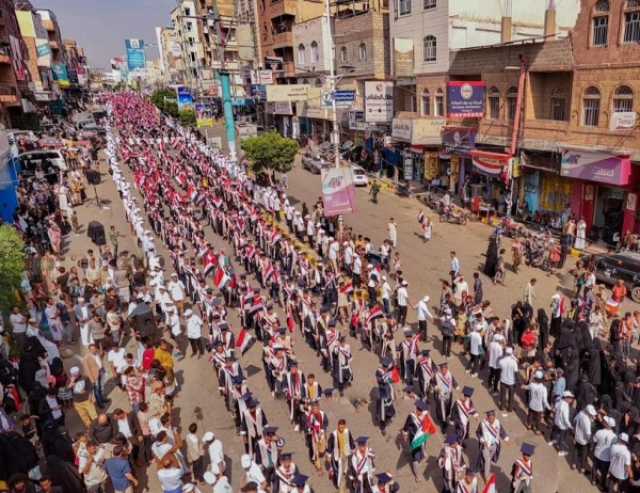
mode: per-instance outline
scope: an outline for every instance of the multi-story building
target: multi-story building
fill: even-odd
[[[181,68],[180,78],[193,90],[199,89],[199,80],[211,80],[207,73],[202,73],[205,68],[205,58],[204,49],[201,40],[200,30],[203,23],[198,17],[195,1],[191,0],[180,0],[171,13],[172,26],[176,32],[176,40],[180,47],[183,64]]]
[[[86,86],[88,81],[86,63],[86,58],[84,49],[78,46],[76,40],[70,39],[64,39],[63,44],[66,56],[69,79],[71,84],[75,84],[79,87]]]
[[[29,55],[21,35],[12,0],[0,0],[0,122],[8,127],[12,127],[12,122],[19,118],[22,112],[21,107],[21,99],[23,95],[29,92],[28,83],[30,78],[27,64]]]
[[[41,18],[28,0],[15,1],[16,15],[21,35],[29,54],[27,63],[33,88],[34,101],[45,105],[52,101],[58,99],[58,88],[53,79],[51,68],[52,61],[48,35]]]
[[[392,119],[366,123],[364,116],[366,107],[365,96],[365,87],[377,81],[386,81],[389,77],[390,60],[388,47],[389,31],[389,13],[387,0],[365,0],[350,2],[338,2],[335,7],[334,35],[336,59],[336,71],[339,78],[337,84],[337,89],[355,91],[355,102],[350,110],[338,110],[339,120],[342,124],[342,133],[356,140],[362,140],[367,134],[377,129],[381,132],[387,131]]]
[[[511,198],[513,213],[557,228],[570,215],[584,221],[590,238],[612,242],[626,233],[640,231],[640,223],[636,220],[640,155],[640,132],[637,126],[638,98],[640,83],[635,75],[640,58],[640,2],[610,2],[606,0],[582,0],[580,11],[569,38],[556,39],[554,8],[546,9],[546,37],[478,48],[469,48],[450,52],[449,80],[463,87],[480,80],[485,88],[483,117],[449,122],[442,132],[443,146],[436,151],[424,153],[424,175],[432,184],[448,187],[473,204],[475,198],[504,213]]]
[[[184,84],[184,62],[182,58],[182,48],[177,36],[176,28],[168,27],[157,27],[156,30],[159,49],[159,56],[161,63],[161,67],[163,78],[165,84]]]
[[[294,65],[298,83],[322,87],[326,94],[330,89],[330,82],[328,78],[332,61],[331,53],[332,47],[331,40],[332,18],[324,16],[294,24],[292,32],[295,50]],[[296,113],[293,122],[296,134],[305,137],[309,137],[318,141],[327,139],[331,129],[332,112],[322,103],[320,98],[311,98],[295,103]]]
[[[250,31],[245,23],[241,28],[235,16],[236,6],[234,0],[197,0],[197,14],[202,17],[201,38],[204,51],[204,64],[210,88],[209,95],[216,97],[219,93],[216,77],[216,71],[223,69],[229,73],[231,79],[232,93],[238,105],[244,101],[245,93],[243,72],[244,68],[240,58],[240,45],[238,37],[244,37],[243,43],[251,42],[247,38]],[[218,25],[216,25],[212,17],[207,18],[217,10]]]
[[[59,89],[66,89],[70,87],[67,63],[60,27],[54,12],[48,9],[37,9],[36,12],[40,18],[43,26],[46,31],[51,59],[51,66],[54,78],[57,82]]]
[[[540,2],[500,0],[394,0],[390,26],[390,42],[391,70],[396,82],[395,101],[398,110],[420,113],[424,116],[442,117],[439,111],[443,106],[438,104],[439,95],[444,98],[444,88],[450,61],[449,51],[533,38],[548,34],[563,36],[574,26],[579,9],[579,0],[545,0],[556,7],[553,11],[556,18],[556,33],[544,33],[544,18],[541,14]],[[431,96],[431,106],[427,108],[419,104],[423,93]]]
[[[296,83],[296,78],[294,55],[293,26],[297,23],[302,23],[310,19],[319,17],[324,14],[324,2],[320,0],[259,0],[257,20],[260,32],[261,53],[262,57],[260,61],[265,68],[274,70],[274,78],[280,83]]]

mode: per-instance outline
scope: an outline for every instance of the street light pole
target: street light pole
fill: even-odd
[[[340,135],[338,126],[338,122],[336,102],[336,97],[335,97],[337,82],[335,63],[335,42],[333,32],[331,19],[330,2],[329,0],[325,0],[325,15],[327,20],[330,39],[329,68],[329,77],[332,105],[332,119],[333,127],[332,138],[335,149],[335,166],[336,168],[340,167]]]

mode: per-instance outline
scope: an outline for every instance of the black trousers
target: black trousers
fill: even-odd
[[[397,319],[398,323],[400,326],[404,326],[406,324],[407,312],[408,307],[406,305],[404,306],[398,306],[398,315]]]
[[[197,354],[202,355],[205,353],[203,339],[201,338],[189,338],[189,344],[190,342],[192,352],[192,356],[195,356]]]
[[[505,411],[505,409],[509,412],[511,412],[513,408],[513,402],[515,390],[515,386],[506,384],[501,382],[500,385],[500,409]]]
[[[589,445],[582,445],[575,442],[575,463],[576,467],[580,470],[587,470],[587,460],[589,449]]]
[[[425,320],[420,320],[419,322],[418,320],[418,325],[419,333],[423,335],[423,340],[426,341],[428,336],[427,329],[427,321]]]
[[[451,347],[453,339],[453,335],[447,335],[443,334],[442,349],[442,354],[445,356],[449,357],[451,352]]]
[[[500,380],[500,376],[501,370],[498,368],[493,368],[489,367],[489,379],[488,383],[491,391],[495,393],[496,392],[498,391],[498,384]]]

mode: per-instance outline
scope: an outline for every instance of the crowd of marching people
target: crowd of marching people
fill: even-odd
[[[2,471],[7,492],[81,491],[130,493],[144,487],[144,469],[154,463],[163,493],[232,491],[221,439],[192,422],[183,435],[174,422],[173,407],[180,390],[175,374],[176,359],[207,357],[229,416],[244,442],[242,492],[310,493],[308,470],[327,477],[338,491],[387,493],[399,490],[393,471],[377,471],[368,436],[354,436],[345,418],[331,424],[322,406],[354,383],[352,343],[373,353],[381,362],[371,381],[357,382],[359,386],[375,386],[374,423],[384,436],[396,415],[396,400],[403,395],[415,402],[397,438],[407,454],[416,482],[424,477],[427,442],[438,432],[446,438],[437,460],[440,476],[436,482],[445,493],[479,493],[497,487],[493,471],[510,436],[501,421],[521,406],[526,413],[526,425],[604,491],[640,492],[640,413],[637,409],[640,367],[632,367],[632,343],[640,325],[640,313],[617,315],[594,298],[595,280],[588,266],[580,266],[578,291],[569,295],[560,287],[549,301],[536,298],[536,279],[531,279],[505,319],[495,316],[478,272],[467,282],[455,250],[450,252],[449,277],[442,281],[439,299],[411,296],[398,249],[398,227],[392,217],[387,224],[388,238],[377,248],[369,238],[324,215],[322,201],[298,209],[282,190],[259,185],[243,167],[208,149],[195,134],[160,115],[152,105],[136,95],[122,93],[110,98],[110,123],[106,149],[109,168],[123,204],[130,229],[144,255],[138,256],[119,248],[119,233],[111,229],[107,245],[97,245],[67,271],[61,249],[51,234],[42,256],[37,250],[24,289],[27,311],[16,308],[10,318],[12,337],[20,355],[14,365],[3,359],[0,451],[25,450],[24,461]],[[291,454],[248,383],[243,357],[254,345],[260,346],[264,374],[271,396],[286,409],[291,428],[305,437],[310,465]],[[498,409],[475,409],[473,386],[460,386],[448,366],[453,349],[466,357],[468,378],[484,379]],[[533,492],[533,444],[523,443],[510,471],[512,492]],[[38,223],[58,209],[50,193],[41,200],[32,196],[19,211],[27,225]],[[308,344],[333,382],[325,389],[296,353],[296,344]],[[78,364],[64,370],[60,348],[75,343],[76,334],[84,351]],[[128,405],[109,411],[108,386],[119,387],[126,395]],[[70,408],[80,417],[80,431],[72,438],[65,432]],[[151,310],[152,329],[132,324],[135,314]],[[229,246],[217,249],[209,239],[213,234]],[[161,257],[158,243],[169,249],[170,259]],[[237,308],[240,328],[234,329],[231,318]],[[416,324],[408,323],[410,310],[415,311]]]

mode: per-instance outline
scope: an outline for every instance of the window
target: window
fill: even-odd
[[[624,38],[623,39],[625,43],[636,43],[640,42],[640,10],[635,10],[637,11],[625,12]]]
[[[343,46],[343,47],[340,48],[340,61],[343,62],[343,63],[348,61],[347,50],[347,48]]]
[[[437,57],[436,50],[437,46],[437,42],[435,36],[429,35],[424,38],[424,62],[435,62]]]
[[[517,105],[518,89],[512,86],[507,93],[507,114],[508,120],[512,121],[515,120]]]
[[[361,43],[359,46],[359,60],[362,61],[367,61],[367,48],[365,43]]]
[[[608,16],[597,16],[593,18],[593,24],[592,45],[595,47],[606,47],[608,42]]]
[[[597,127],[599,119],[600,99],[600,93],[598,89],[594,87],[589,87],[585,92],[583,102],[583,125],[589,127]]]
[[[631,89],[627,86],[622,86],[617,88],[614,95],[613,104],[613,110],[615,113],[624,112],[633,112],[633,93]]]
[[[314,40],[311,44],[311,63],[318,63],[320,59],[318,43]]]
[[[434,116],[444,116],[445,112],[444,105],[444,95],[442,89],[438,89],[438,90],[435,97],[434,106]]]
[[[422,115],[425,116],[430,116],[431,112],[431,97],[429,91],[425,89],[423,92],[422,97]]]
[[[413,0],[397,0],[398,10],[398,15],[402,16],[411,14],[411,1]]]
[[[609,1],[607,0],[600,0],[596,3],[595,7],[595,11],[598,12],[609,12]]]
[[[551,119],[555,121],[566,121],[566,99],[561,96],[552,96],[551,101]]]
[[[489,91],[488,101],[489,113],[489,118],[496,120],[500,119],[500,95],[499,91],[496,87],[492,87]]]
[[[432,9],[436,8],[437,0],[424,0],[423,6],[424,8],[424,10]]]
[[[298,47],[298,65],[305,65],[306,62],[306,58],[305,47],[302,43]]]

